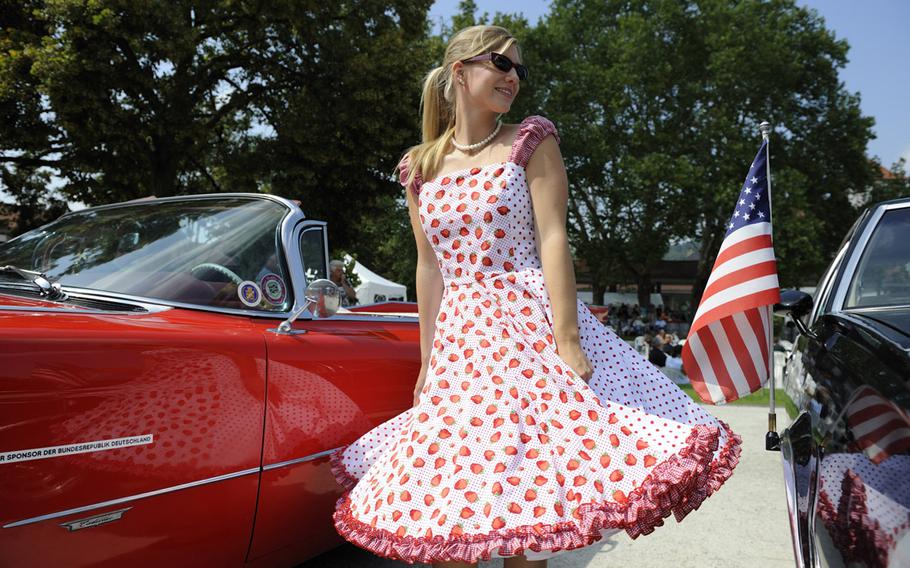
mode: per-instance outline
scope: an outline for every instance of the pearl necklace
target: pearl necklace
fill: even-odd
[[[454,147],[463,152],[470,152],[481,148],[488,144],[499,132],[502,125],[502,121],[497,121],[497,124],[489,136],[477,143],[465,145],[459,144],[453,137],[451,141]]]

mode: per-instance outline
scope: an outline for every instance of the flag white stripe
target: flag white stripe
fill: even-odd
[[[761,235],[771,235],[771,224],[766,222],[747,225],[735,231],[725,238],[718,252],[718,256],[728,248],[743,241]]]
[[[861,438],[870,434],[882,426],[896,419],[901,419],[901,417],[898,413],[891,411],[886,411],[872,417],[858,424],[852,425],[852,430],[855,438]]]
[[[690,349],[692,355],[695,360],[700,371],[712,402],[724,402],[726,399],[718,384],[714,371],[700,338],[697,332],[688,338],[686,344]]]
[[[887,401],[882,397],[878,395],[870,393],[866,393],[855,399],[848,406],[848,410],[851,415],[853,415],[867,408],[876,404],[880,404]]]
[[[715,265],[705,287],[707,289],[713,283],[720,278],[737,270],[748,267],[752,265],[776,260],[772,246],[760,249],[737,256],[719,265]]]
[[[733,349],[725,332],[721,323],[717,321],[707,325],[709,331],[713,336],[728,374],[738,395],[741,397],[750,393],[749,386],[734,354]]]
[[[703,298],[693,321],[696,322],[709,312],[714,309],[732,301],[737,301],[745,296],[767,290],[779,288],[777,273],[760,277],[723,289],[715,293],[709,297]]]
[[[750,325],[744,312],[739,312],[733,315],[733,320],[753,362],[755,369],[760,380],[766,376],[766,364],[761,354],[761,339],[757,338],[751,325]]]

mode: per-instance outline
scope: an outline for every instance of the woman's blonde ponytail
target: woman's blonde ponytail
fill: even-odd
[[[432,70],[425,78],[421,99],[422,117],[422,142],[426,143],[437,139],[454,120],[454,106],[446,100],[447,81],[445,75],[446,69],[441,66]]]
[[[455,90],[452,69],[454,62],[492,51],[506,51],[516,40],[503,28],[496,26],[474,26],[465,29],[452,37],[447,48],[442,65],[430,71],[424,81],[421,99],[422,121],[422,143],[409,149],[408,174],[405,181],[405,187],[411,188],[418,175],[423,179],[431,179],[435,176],[445,154],[449,143],[454,134],[455,116]]]

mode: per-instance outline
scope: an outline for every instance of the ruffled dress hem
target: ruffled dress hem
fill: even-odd
[[[518,555],[528,549],[535,552],[569,550],[584,547],[601,539],[601,529],[624,530],[634,539],[663,525],[663,520],[672,513],[679,522],[691,511],[695,510],[729,478],[739,461],[742,440],[723,421],[717,420],[729,438],[716,459],[712,459],[718,447],[721,434],[719,427],[701,424],[695,425],[681,450],[656,466],[638,487],[618,501],[587,502],[580,505],[574,514],[575,520],[553,524],[526,525],[482,534],[462,534],[422,536],[400,535],[361,522],[351,514],[349,493],[359,481],[345,467],[342,461],[345,446],[330,454],[330,468],[336,479],[345,489],[333,515],[336,530],[349,541],[380,556],[410,564],[449,561],[473,562],[490,560],[494,552],[502,556]]]

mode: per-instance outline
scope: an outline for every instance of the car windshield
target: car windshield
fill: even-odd
[[[910,305],[910,247],[907,243],[910,232],[910,208],[904,208],[887,211],[876,226],[854,274],[845,303],[843,308],[879,307]]]
[[[140,202],[121,206],[76,212],[0,245],[0,264],[41,272],[66,287],[78,287],[212,307],[287,312],[292,304],[291,287],[282,259],[279,225],[290,209],[266,198],[222,198]]]

